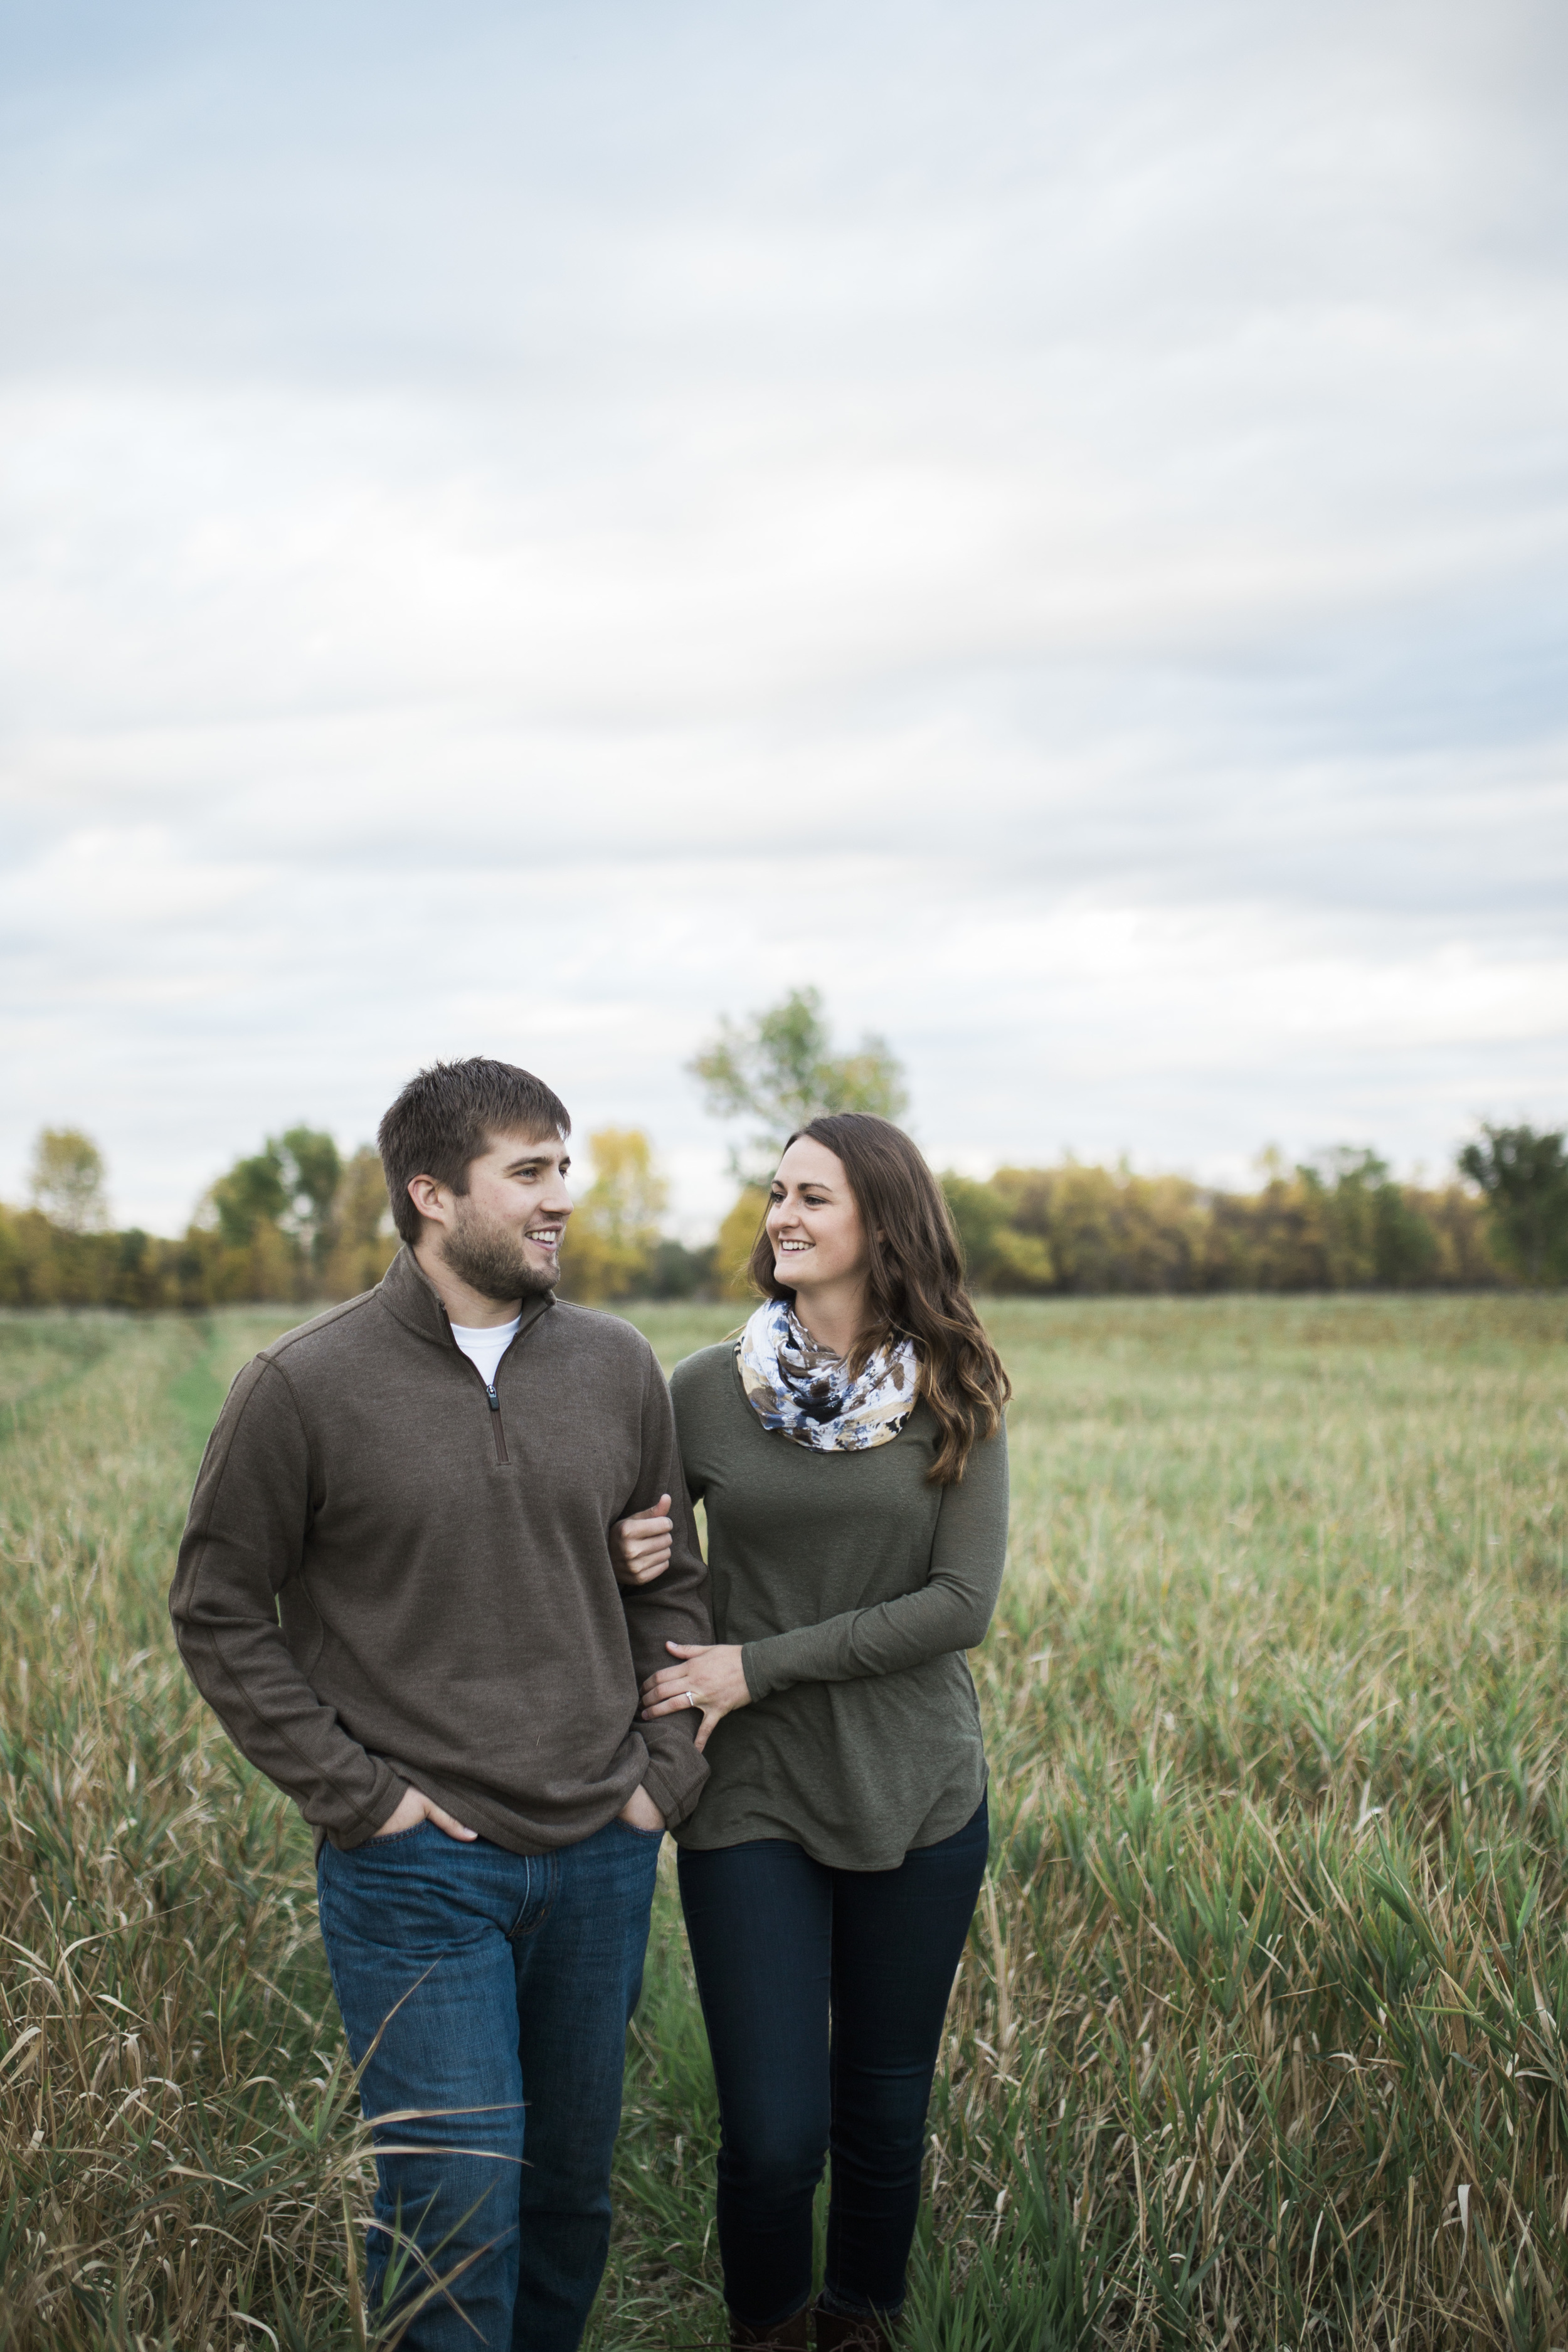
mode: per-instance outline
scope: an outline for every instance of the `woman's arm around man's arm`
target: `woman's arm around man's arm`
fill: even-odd
[[[942,1492],[928,1579],[918,1590],[870,1607],[843,1612],[821,1622],[742,1645],[691,1649],[644,1683],[644,1717],[683,1705],[685,1684],[712,1694],[712,1717],[804,1681],[849,1681],[903,1671],[933,1657],[975,1646],[985,1635],[999,1591],[1005,1555],[1009,1507],[1005,1429],[973,1452],[964,1478]]]

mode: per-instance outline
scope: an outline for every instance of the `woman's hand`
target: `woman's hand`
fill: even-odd
[[[611,1560],[617,1581],[624,1587],[635,1588],[651,1582],[666,1570],[671,1559],[673,1520],[668,1515],[672,1497],[665,1493],[651,1515],[628,1517],[611,1526],[609,1536]]]
[[[642,1684],[642,1720],[695,1707],[701,1711],[701,1722],[694,1742],[699,1752],[704,1748],[715,1725],[727,1714],[752,1703],[742,1665],[742,1650],[739,1644],[686,1645],[667,1641],[665,1647],[680,1664],[659,1670]]]

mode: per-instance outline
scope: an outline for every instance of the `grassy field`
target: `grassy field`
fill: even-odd
[[[1014,1544],[1001,1615],[976,1664],[994,1758],[994,1864],[961,1976],[931,2119],[930,2202],[906,2331],[910,2352],[1054,2352],[1054,2347],[1568,2345],[1568,1950],[1565,1947],[1568,1302],[1420,1298],[1002,1305],[993,1324],[1016,1380]],[[236,1309],[207,1320],[0,1318],[0,1557],[7,1635],[0,1657],[0,2346],[325,2348],[364,2342],[348,2256],[366,2200],[363,2156],[314,1926],[309,1838],[203,1712],[174,1658],[163,1597],[198,1447],[232,1373],[286,1318]],[[715,2108],[668,1877],[630,2055],[612,2266],[591,2339],[596,2352],[722,2341],[710,2221]],[[668,1363],[725,1327],[725,1309],[639,1313]]]

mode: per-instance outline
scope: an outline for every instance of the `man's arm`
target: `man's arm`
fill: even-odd
[[[650,1509],[665,1493],[671,1496],[672,1538],[669,1565],[653,1584],[621,1591],[638,1683],[670,1663],[665,1642],[706,1643],[713,1639],[706,1574],[681,1465],[668,1388],[650,1349],[645,1373],[640,1472],[637,1486],[617,1517]],[[637,1725],[648,1750],[649,1767],[643,1786],[670,1827],[684,1820],[693,1810],[709,1769],[693,1743],[700,1718],[695,1711],[685,1710],[668,1718]]]
[[[342,1727],[334,1709],[320,1702],[287,1647],[277,1613],[277,1594],[300,1564],[310,1505],[310,1446],[289,1381],[274,1363],[258,1357],[237,1378],[207,1445],[196,1483],[169,1601],[177,1642],[188,1672],[244,1756],[299,1804],[306,1819],[347,1848],[364,1842],[387,1822],[405,1794],[405,1785],[386,1762],[374,1759]]]

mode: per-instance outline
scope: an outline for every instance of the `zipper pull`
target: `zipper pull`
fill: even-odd
[[[493,1383],[486,1383],[486,1391],[490,1411],[499,1414],[500,1409],[499,1398],[496,1387]]]

